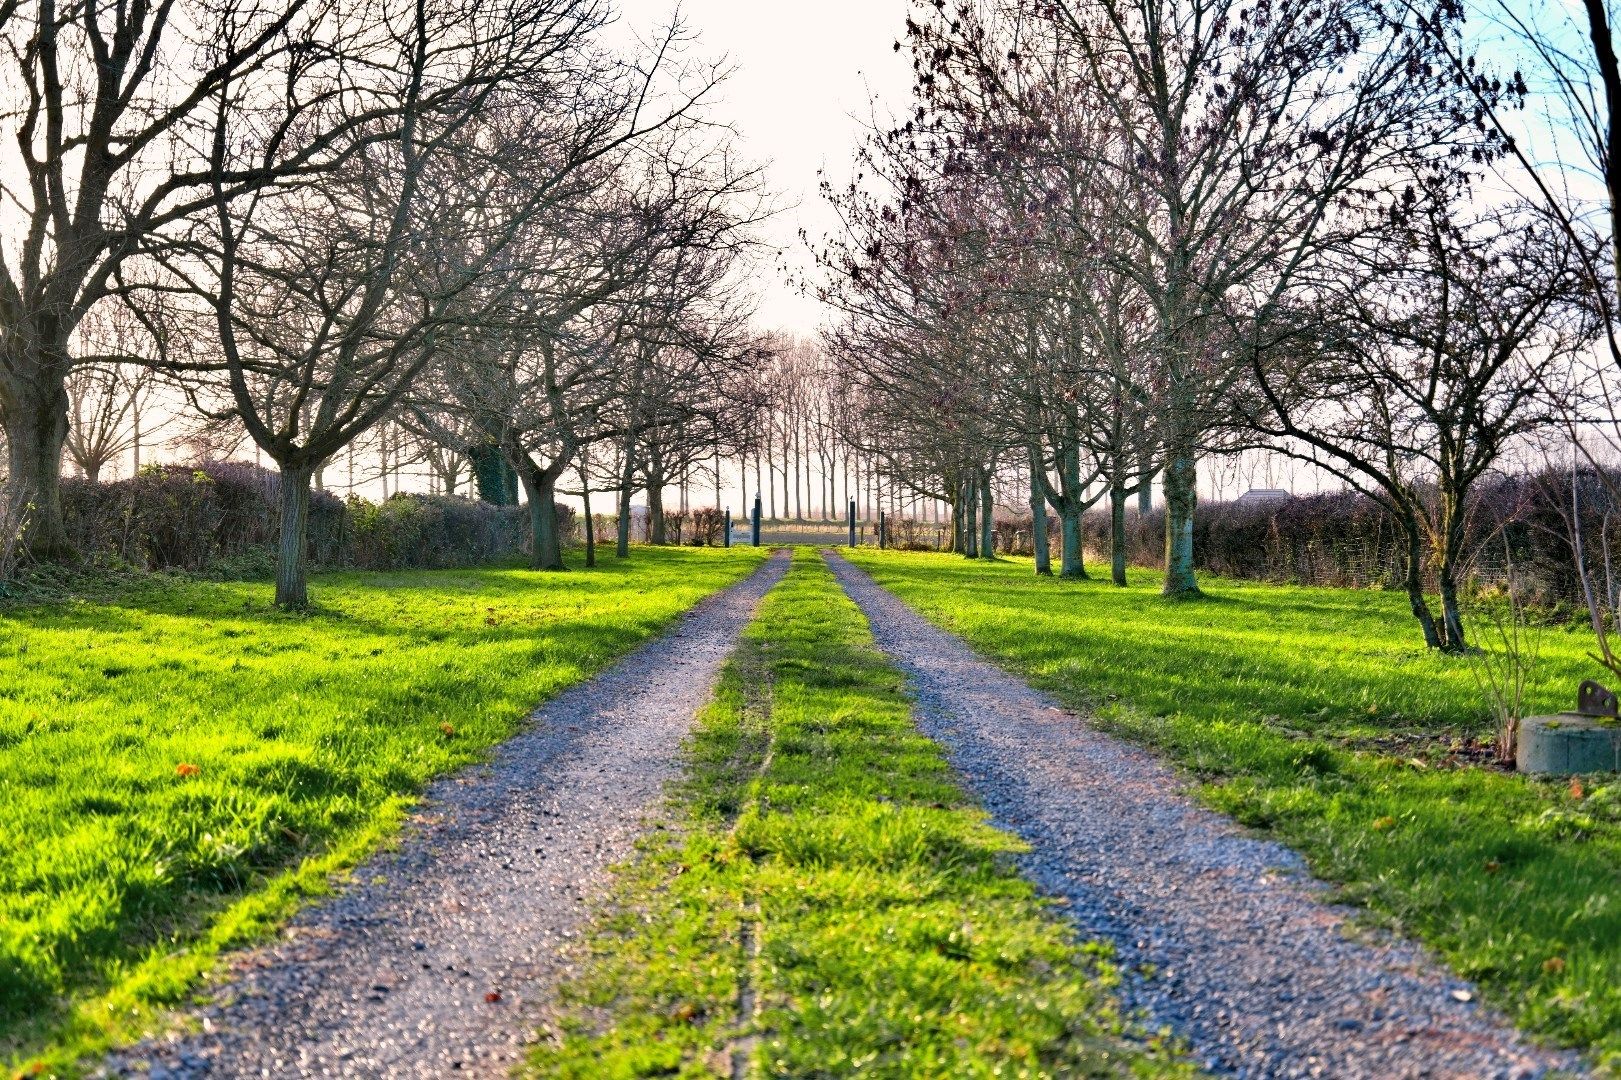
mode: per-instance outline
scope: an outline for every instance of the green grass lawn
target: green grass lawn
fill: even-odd
[[[1077,944],[1011,865],[1016,839],[991,827],[959,790],[939,748],[915,730],[901,677],[873,647],[864,620],[814,552],[801,549],[787,579],[768,596],[688,747],[686,780],[677,793],[671,819],[620,874],[613,906],[600,927],[556,1040],[538,1050],[530,1065],[536,1075],[582,1078],[779,1076],[928,1078],[1190,1075],[1161,1045],[1126,1037],[1110,992],[1117,976],[1104,952]]]
[[[699,598],[744,576],[763,555],[752,550],[638,549],[627,563],[606,558],[596,570],[550,575],[512,569],[319,575],[312,589],[319,608],[301,617],[272,609],[268,585],[154,578],[99,600],[0,607],[0,1059],[20,1069],[42,1060],[54,1067],[142,1030],[158,1007],[178,1001],[224,949],[262,934],[396,829],[426,780],[478,759],[491,745],[512,734],[528,709],[652,636]]]
[[[1533,1032],[1593,1050],[1609,1069],[1621,1071],[1621,784],[1594,777],[1579,788],[1473,767],[1457,767],[1449,743],[1490,736],[1491,721],[1467,660],[1426,652],[1401,595],[1206,579],[1207,599],[1178,602],[1159,597],[1157,574],[1135,570],[1126,590],[1098,581],[1037,579],[1028,560],[983,564],[948,556],[859,550],[849,556],[902,599],[991,658],[1127,737],[1157,748],[1196,773],[1206,802],[1301,849],[1316,871],[1386,922],[1435,946],[1462,975],[1481,981],[1490,1001]],[[1602,674],[1586,657],[1591,632],[1578,626],[1547,630],[1529,706],[1536,712],[1571,708],[1578,679]]]

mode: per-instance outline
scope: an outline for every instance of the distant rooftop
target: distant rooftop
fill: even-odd
[[[1287,500],[1293,497],[1290,492],[1281,489],[1261,488],[1252,488],[1235,500],[1241,504],[1248,503]]]

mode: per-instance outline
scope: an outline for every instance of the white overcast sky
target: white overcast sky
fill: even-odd
[[[736,70],[720,97],[715,114],[738,127],[742,155],[767,167],[768,182],[783,209],[766,227],[766,239],[786,250],[791,265],[803,267],[807,261],[797,234],[802,226],[814,237],[829,230],[832,220],[818,192],[818,170],[825,167],[836,182],[847,178],[864,119],[871,115],[870,98],[878,96],[881,111],[906,107],[910,83],[907,58],[892,49],[902,32],[909,0],[683,0],[681,13],[700,39],[704,55],[727,59]],[[759,326],[809,334],[821,324],[821,313],[814,299],[798,296],[770,263],[761,267]],[[643,31],[666,21],[674,8],[673,0],[618,0],[624,23]]]

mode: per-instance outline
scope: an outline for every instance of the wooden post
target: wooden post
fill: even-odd
[[[847,518],[848,532],[848,546],[852,548],[857,547],[856,526],[856,504],[854,499],[850,499],[848,506],[848,514]]]
[[[752,510],[751,537],[752,546],[759,547],[761,542],[761,514],[762,508],[760,495],[757,491]]]
[[[724,547],[730,548],[732,541],[732,514],[728,507],[725,512],[724,525]]]
[[[887,516],[885,512],[881,510],[879,514],[878,531],[878,545],[881,551],[887,547]]]

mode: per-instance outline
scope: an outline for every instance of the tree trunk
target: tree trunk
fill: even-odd
[[[308,607],[307,580],[308,534],[311,470],[308,466],[283,465],[280,470],[279,490],[280,522],[275,597],[275,604],[283,609],[300,610]]]
[[[1193,543],[1193,519],[1196,503],[1196,462],[1191,454],[1181,453],[1171,457],[1164,470],[1164,483],[1166,503],[1164,596],[1173,597],[1195,597],[1201,594],[1195,573]]]
[[[1442,630],[1443,648],[1449,652],[1462,653],[1467,647],[1457,593],[1457,570],[1465,542],[1465,526],[1461,507],[1466,505],[1468,491],[1444,491],[1442,502],[1442,541],[1438,574],[1442,605],[1443,626]]]
[[[771,518],[775,519],[777,503],[776,488],[776,464],[774,458],[774,440],[767,439],[766,469],[767,497]]]
[[[978,503],[973,484],[965,479],[961,486],[961,499],[965,507],[964,518],[963,553],[965,557],[973,559],[978,557]]]
[[[979,483],[979,493],[981,509],[981,527],[980,558],[993,561],[996,557],[994,523],[994,497],[991,472],[987,470],[981,476]]]
[[[1114,483],[1110,488],[1111,508],[1111,580],[1114,586],[1126,587],[1127,546],[1125,524],[1125,518],[1128,495],[1124,487]]]
[[[582,508],[585,543],[585,563],[588,568],[596,567],[595,549],[595,531],[590,504],[590,490],[588,484],[582,484]]]
[[[1422,539],[1415,522],[1406,522],[1404,527],[1407,534],[1407,552],[1405,572],[1405,588],[1409,598],[1411,611],[1420,624],[1427,647],[1437,649],[1443,647],[1440,635],[1423,590],[1422,569]]]
[[[649,542],[654,545],[665,545],[668,541],[662,501],[663,489],[663,475],[654,475],[651,466],[647,490],[648,498],[648,514]]]
[[[618,508],[618,519],[616,523],[616,546],[615,553],[617,558],[628,558],[629,548],[634,475],[634,458],[631,446],[627,444],[624,450],[623,466],[619,478],[620,484],[617,498]]]
[[[519,471],[528,501],[532,542],[531,569],[554,571],[565,569],[561,555],[561,547],[557,524],[555,492],[556,477],[548,470],[542,469],[530,461],[525,461]]]
[[[1088,576],[1084,563],[1081,512],[1075,507],[1076,499],[1067,499],[1059,509],[1061,532],[1060,578],[1085,580]]]
[[[804,498],[801,473],[803,464],[803,445],[801,428],[797,424],[794,431],[793,448],[793,470],[794,517],[796,521],[804,521]],[[806,475],[803,479],[808,483],[808,468],[805,468]]]
[[[69,425],[68,397],[59,379],[53,391],[30,384],[11,380],[4,393],[4,413],[10,481],[15,488],[26,493],[32,508],[24,541],[31,556],[44,560],[71,559],[75,553],[66,532],[61,499],[62,458]]]
[[[1152,511],[1153,480],[1158,471],[1149,468],[1149,463],[1146,456],[1139,463],[1140,474],[1137,496],[1137,510],[1139,514],[1145,516]]]
[[[1038,472],[1042,467],[1038,448],[1032,445],[1030,449],[1030,464],[1031,470],[1029,500],[1032,517],[1032,542],[1036,575],[1051,576],[1052,572],[1048,531],[1047,507]]]
[[[1456,583],[1450,567],[1443,565],[1440,572],[1440,584],[1445,642],[1444,647],[1447,652],[1463,652],[1467,649],[1457,595]]]

